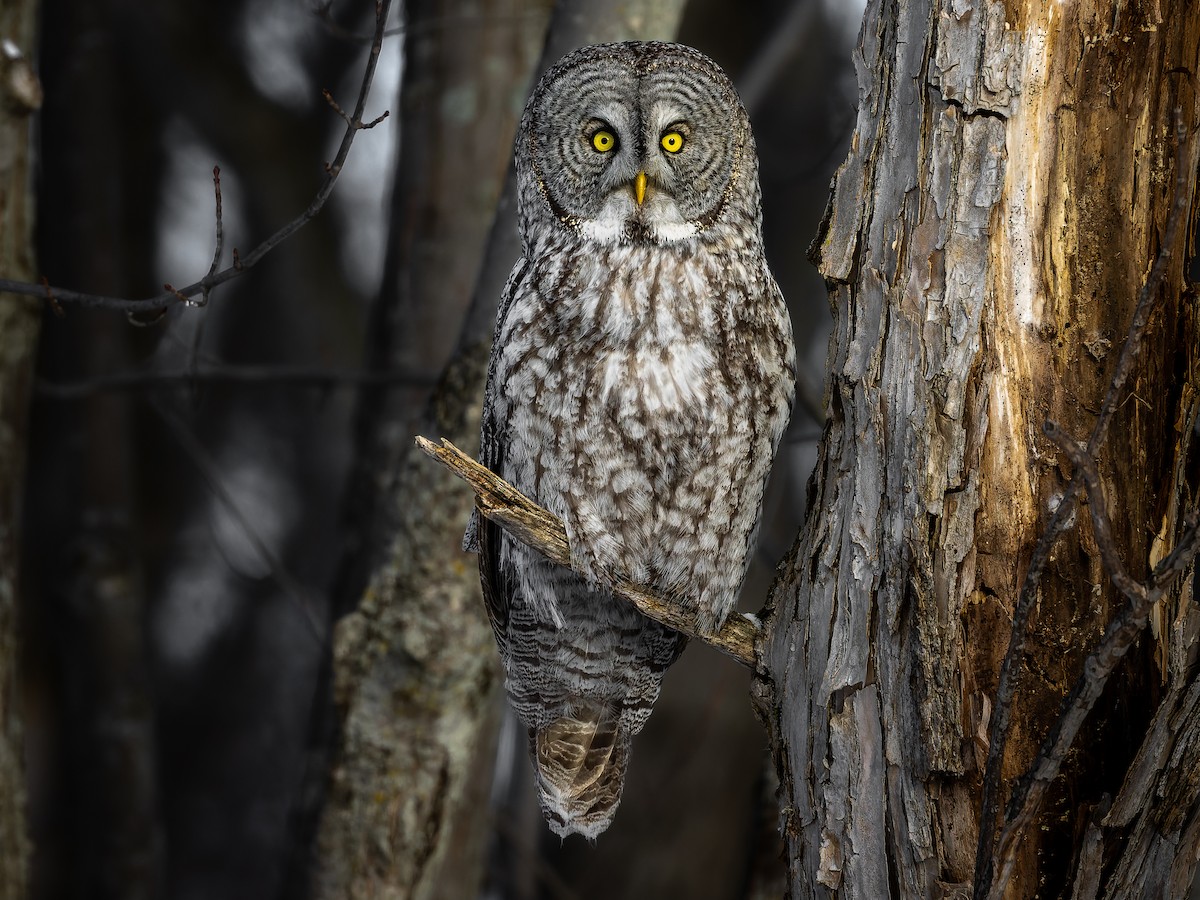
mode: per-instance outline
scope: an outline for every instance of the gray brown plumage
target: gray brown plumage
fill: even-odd
[[[763,256],[757,160],[747,117],[728,78],[704,55],[678,44],[626,43],[583,47],[545,74],[527,104],[515,145],[523,251],[502,296],[490,365],[482,432],[482,461],[565,521],[576,573],[553,564],[490,524],[474,518],[466,543],[479,551],[483,585],[515,711],[529,731],[542,808],[553,831],[593,837],[608,827],[619,801],[632,738],[646,723],[666,669],[683,649],[684,639],[613,597],[606,588],[618,574],[663,589],[694,614],[703,630],[718,630],[734,607],[752,552],[766,478],[792,404],[794,359],[787,309]]]

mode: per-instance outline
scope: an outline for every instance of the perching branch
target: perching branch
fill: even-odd
[[[376,23],[370,51],[353,113],[347,116],[325,91],[325,96],[333,108],[346,122],[346,128],[334,160],[325,165],[326,176],[306,209],[244,256],[234,249],[232,265],[216,271],[224,244],[219,173],[214,171],[216,203],[216,237],[213,265],[201,280],[181,288],[166,284],[162,293],[146,299],[133,300],[64,289],[44,283],[33,283],[0,279],[0,291],[43,298],[57,311],[66,304],[87,308],[98,308],[125,312],[129,315],[154,314],[176,303],[197,306],[205,305],[213,288],[242,275],[316,216],[328,200],[358,132],[375,126],[389,115],[385,112],[370,122],[363,120],[364,109],[373,81],[385,34],[385,28],[392,0],[376,0]]]
[[[538,551],[557,564],[570,568],[571,562],[567,533],[561,521],[514,487],[444,439],[440,446],[418,435],[416,442],[420,449],[469,484],[476,493],[476,506],[482,515],[504,528],[509,534]],[[647,617],[717,649],[751,669],[756,668],[755,642],[761,629],[748,617],[734,613],[716,635],[707,635],[698,630],[694,618],[680,610],[680,606],[651,587],[636,585],[622,578],[610,587],[614,594],[632,603]]]
[[[1002,895],[1013,865],[1014,842],[1028,820],[1017,814],[1021,804],[1011,805],[1003,826],[1008,856],[1003,846],[993,858],[1002,764],[1011,721],[1011,708],[1019,679],[1029,618],[1040,590],[1040,583],[1053,546],[1059,537],[1070,526],[1085,479],[1084,469],[1077,466],[1033,551],[1013,614],[1010,642],[1002,663],[989,736],[989,750],[984,779],[973,894],[976,900]],[[1139,358],[1147,326],[1175,247],[1181,222],[1185,219],[1190,199],[1186,189],[1189,172],[1185,154],[1187,134],[1181,108],[1174,113],[1176,145],[1174,199],[1167,217],[1159,251],[1139,294],[1132,320],[1101,408],[1085,449],[1078,451],[1094,462],[1135,362]],[[1085,665],[1083,680],[1095,655],[1107,649],[1110,635],[1123,617],[1118,617]],[[1103,562],[1111,578],[1120,579],[1122,570],[1110,569],[1111,555],[1102,547]],[[1043,747],[1044,752],[1064,723],[1062,714]],[[1027,783],[1043,760],[1041,753],[1022,784]],[[994,860],[1002,860],[1003,869],[993,883]],[[1077,724],[1062,749],[1064,755],[1079,728]],[[1047,435],[1055,440],[1053,423],[1046,423]],[[1078,682],[1067,702],[1073,702],[1080,687]],[[1033,802],[1040,803],[1041,790]]]

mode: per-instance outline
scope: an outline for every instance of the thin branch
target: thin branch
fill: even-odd
[[[567,568],[572,567],[567,532],[559,519],[443,438],[440,446],[422,437],[416,437],[416,443],[420,449],[469,484],[476,493],[476,506],[482,515],[502,527],[512,536],[540,552],[552,561]],[[697,629],[695,618],[682,611],[679,604],[651,587],[637,585],[620,578],[611,588],[613,594],[631,602],[646,616],[664,625],[716,648],[751,669],[756,668],[755,642],[760,629],[750,618],[734,613],[716,635],[704,634]]]
[[[1043,426],[1043,432],[1069,459],[1073,467],[1073,475],[1082,480],[1088,500],[1088,508],[1093,527],[1093,533],[1101,554],[1103,568],[1109,575],[1115,586],[1133,603],[1141,602],[1146,597],[1146,588],[1129,575],[1112,534],[1111,522],[1107,509],[1107,503],[1102,491],[1094,457],[1084,448],[1070,438],[1057,423],[1048,420]]]
[[[1080,450],[1090,461],[1089,466],[1077,466],[1034,549],[1014,612],[1009,646],[1002,663],[989,736],[989,750],[984,779],[973,896],[977,899],[1002,896],[1013,866],[1014,841],[1036,814],[1045,785],[1036,791],[1032,811],[1024,816],[1025,801],[1018,803],[1015,792],[1003,828],[1002,846],[993,857],[1002,763],[1011,722],[1011,707],[1019,679],[1029,617],[1038,595],[1049,554],[1056,540],[1072,523],[1080,491],[1084,488],[1089,467],[1094,474],[1094,461],[1104,441],[1122,391],[1141,352],[1146,329],[1174,251],[1177,235],[1190,201],[1186,183],[1191,171],[1184,161],[1187,133],[1181,109],[1174,110],[1176,148],[1174,192],[1158,254],[1139,293],[1132,320],[1108,389],[1085,450]],[[1101,643],[1086,660],[1083,674],[1067,699],[1066,708],[1043,745],[1043,751],[1055,741],[1065,738],[1064,755],[1080,726],[1063,720],[1084,702],[1080,722],[1095,701],[1082,695],[1090,692],[1089,666],[1101,688],[1109,673],[1098,674],[1097,665],[1115,664],[1126,651],[1119,646],[1129,638],[1119,625],[1126,617],[1123,612],[1109,627]],[[1108,555],[1101,544],[1103,562],[1114,582],[1125,569],[1110,569],[1111,557],[1120,560],[1110,543]],[[1034,772],[1050,760],[1040,754],[1022,783],[1041,777]],[[1002,868],[993,884],[994,861],[1001,860]],[[1054,440],[1055,425],[1047,423],[1046,431]],[[1125,574],[1124,585],[1137,584]],[[1092,508],[1093,522],[1098,509]],[[1099,510],[1104,509],[1101,495]],[[1097,657],[1102,653],[1116,656]]]
[[[322,89],[322,96],[334,111],[346,122],[348,126],[356,127],[360,130],[368,130],[373,128],[385,120],[389,114],[386,110],[370,122],[360,123],[356,126],[350,116],[341,107],[328,89]]]
[[[215,238],[213,259],[206,277],[212,278],[217,272],[223,250],[224,240],[222,198],[219,166],[213,165],[213,176],[215,200]],[[209,298],[209,288],[205,287],[202,291],[200,305],[207,305]]]
[[[358,132],[372,127],[388,116],[387,112],[369,123],[362,120],[366,101],[372,85],[385,33],[385,27],[392,0],[376,0],[376,24],[371,46],[353,113],[346,120],[346,128],[334,160],[325,166],[326,175],[314,197],[304,211],[262,242],[249,253],[241,257],[235,249],[233,264],[219,271],[210,270],[201,280],[180,288],[164,284],[164,293],[145,299],[133,300],[52,287],[46,282],[35,284],[0,278],[0,291],[44,298],[53,308],[68,304],[84,308],[96,308],[120,311],[133,315],[152,314],[176,303],[199,306],[204,304],[213,288],[242,275],[316,216],[328,200]],[[224,241],[219,210],[220,199],[218,182],[218,256]]]
[[[151,406],[159,415],[214,495],[235,520],[250,544],[270,569],[273,579],[298,609],[318,645],[325,644],[325,629],[314,610],[317,605],[315,598],[292,576],[283,563],[261,538],[224,481],[219,467],[195,435],[180,418],[163,404],[152,401]]]
[[[1180,225],[1186,219],[1191,198],[1186,185],[1192,170],[1186,160],[1187,133],[1182,110],[1176,106],[1174,113],[1176,150],[1175,157],[1175,179],[1172,205],[1168,213],[1158,254],[1139,295],[1130,327],[1108,390],[1087,446],[1088,454],[1095,457],[1107,434],[1107,430],[1120,399],[1120,394],[1140,353],[1147,326],[1154,307],[1154,303],[1172,258]]]
[[[218,367],[184,371],[139,371],[105,375],[67,383],[57,383],[38,379],[34,389],[39,395],[56,400],[81,400],[99,393],[114,391],[167,390],[188,389],[198,384],[223,385],[238,385],[254,387],[295,387],[325,390],[342,388],[430,386],[437,383],[437,376],[403,369],[375,371],[322,369],[293,366],[244,366],[222,365]]]

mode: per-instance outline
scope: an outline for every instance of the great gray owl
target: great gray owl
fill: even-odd
[[[728,77],[705,55],[679,44],[633,42],[586,47],[568,55],[544,75],[527,103],[515,145],[523,252],[503,292],[492,351],[482,427],[482,461],[565,521],[576,573],[554,564],[476,515],[465,544],[478,551],[485,597],[504,664],[508,696],[529,733],[542,809],[554,832],[594,837],[608,827],[619,801],[632,738],[646,723],[666,668],[676,660],[686,641],[606,590],[617,576],[660,588],[695,615],[702,630],[718,630],[734,607],[752,552],[768,470],[789,416],[794,389],[794,357],[788,311],[763,256],[757,159],[746,113]]]

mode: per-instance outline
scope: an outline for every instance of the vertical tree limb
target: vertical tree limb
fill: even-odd
[[[332,778],[317,834],[315,892],[318,898],[468,896],[479,878],[484,838],[476,773],[488,771],[496,723],[496,674],[489,631],[473,601],[472,573],[454,535],[461,502],[448,494],[444,483],[419,476],[406,458],[407,436],[433,388],[428,385],[398,392],[363,392],[358,413],[358,454],[346,512],[354,543],[346,550],[339,588],[341,603],[358,602],[334,631],[332,667],[334,714],[340,722],[333,749]],[[500,193],[518,113],[543,30],[526,15],[515,28],[512,16],[524,8],[513,0],[426,0],[405,6],[405,65],[400,104],[401,147],[394,188],[384,283],[370,317],[368,359],[375,368],[402,364],[440,370],[447,347],[413,340],[427,331],[454,334],[469,299],[496,196]],[[435,419],[457,432],[469,403],[431,412]],[[438,26],[446,19],[463,23],[453,30]]]
[[[60,877],[104,897],[152,897],[161,886],[164,867],[158,734],[147,658],[145,572],[138,485],[149,464],[138,442],[138,410],[131,397],[97,395],[72,410],[41,407],[32,421],[28,484],[31,498],[24,524],[29,540],[24,556],[31,595],[26,605],[26,668],[38,693],[38,780],[30,785],[36,807],[37,881]],[[123,118],[134,86],[120,60],[114,3],[43,2],[42,19],[55,25],[42,31],[41,59],[70,61],[70,67],[55,65],[45,71],[47,103],[39,118],[40,157],[39,205],[46,213],[38,226],[38,268],[52,276],[117,294],[145,286],[143,237],[151,222],[161,157],[155,144],[122,140],[130,128],[153,130],[154,111]],[[55,377],[127,366],[138,338],[122,316],[87,310],[46,325],[38,371]]]
[[[28,414],[40,317],[40,303],[30,299],[0,294],[0,900],[25,900],[30,846],[26,821],[26,792],[19,689],[18,570],[20,521],[28,426]],[[31,117],[41,103],[41,89],[29,58],[33,55],[37,2],[24,0],[0,7],[0,270],[17,278],[31,278],[34,269],[32,254],[33,221]]]
[[[368,583],[358,608],[339,623],[334,640],[334,693],[341,720],[331,792],[320,829],[317,893],[320,898],[437,896],[477,872],[470,849],[483,837],[486,820],[467,795],[471,772],[487,764],[495,730],[499,682],[493,640],[480,603],[475,559],[457,549],[471,506],[470,497],[448,472],[432,476],[422,454],[404,436],[408,429],[392,415],[366,422],[367,431],[387,435],[385,452],[370,451],[367,460],[382,510],[373,520],[384,523],[357,552],[369,554]],[[420,417],[420,430],[446,436],[469,450],[476,446],[489,340],[503,279],[519,254],[511,205],[502,200],[486,244],[461,248],[458,266],[470,271],[481,253],[483,261],[459,345]],[[626,38],[671,38],[682,9],[681,0],[624,2],[565,0],[556,5],[540,62],[521,73],[511,69],[512,86],[522,97],[533,71],[540,71],[578,44]],[[505,160],[509,157],[518,104],[514,103],[511,128],[490,135]],[[447,298],[426,295],[413,302],[438,305]],[[478,183],[478,173],[465,173],[458,183]],[[403,316],[390,318],[396,328],[408,327]],[[496,76],[482,68],[477,77],[494,81]],[[420,135],[405,134],[405,141],[422,140]],[[409,223],[419,235],[419,221]]]

